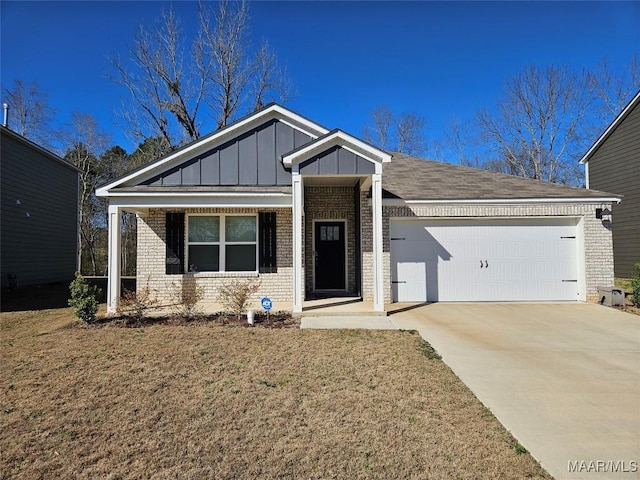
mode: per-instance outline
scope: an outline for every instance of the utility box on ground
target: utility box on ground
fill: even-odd
[[[599,303],[606,306],[624,306],[625,295],[623,290],[619,288],[615,287],[598,287],[598,293]]]

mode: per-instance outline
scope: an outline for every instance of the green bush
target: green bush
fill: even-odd
[[[70,293],[71,297],[68,301],[69,306],[74,307],[74,314],[80,319],[86,323],[90,323],[95,321],[98,307],[98,302],[97,297],[100,291],[95,285],[89,285],[82,275],[76,271],[75,278],[70,285]]]
[[[636,263],[635,266],[636,273],[635,277],[631,280],[632,296],[632,301],[636,306],[640,306],[640,263]]]

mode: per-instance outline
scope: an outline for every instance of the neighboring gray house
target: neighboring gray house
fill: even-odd
[[[597,140],[579,162],[585,165],[586,183],[587,188],[614,192],[622,197],[622,202],[612,206],[612,222],[615,276],[621,278],[630,278],[634,276],[634,265],[640,262],[640,91],[631,101]]]
[[[0,197],[1,201],[0,220],[0,246],[1,250],[0,269],[2,287],[32,285],[71,280],[77,267],[78,211],[78,169],[54,154],[5,127],[0,125]]]
[[[615,195],[424,160],[399,154],[389,154],[341,130],[331,130],[274,103],[97,189],[97,196],[109,199],[109,258],[108,311],[116,311],[120,294],[120,217],[123,210],[138,214],[137,261],[138,289],[147,285],[169,302],[176,287],[202,286],[207,300],[216,300],[220,285],[236,280],[261,279],[254,303],[264,294],[273,300],[275,308],[301,313],[317,297],[355,297],[362,300],[362,310],[381,312],[389,302],[461,301],[596,301],[598,286],[613,283],[612,236],[607,224],[596,216],[596,209],[619,201]]]

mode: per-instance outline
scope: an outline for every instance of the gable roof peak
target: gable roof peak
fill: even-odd
[[[276,103],[272,102],[258,110],[243,117],[225,126],[175,150],[151,163],[130,172],[102,186],[96,190],[96,196],[108,196],[108,191],[114,188],[124,186],[151,176],[159,171],[170,168],[174,165],[217,145],[225,142],[271,120],[277,120],[305,133],[314,139],[324,135],[330,131],[326,128],[291,110]]]
[[[598,139],[594,143],[580,160],[579,163],[583,164],[587,163],[604,142],[616,129],[629,114],[640,102],[640,89],[612,122]]]

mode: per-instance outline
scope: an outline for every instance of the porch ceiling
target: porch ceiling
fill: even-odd
[[[365,177],[351,176],[317,176],[303,176],[304,186],[355,186]]]

